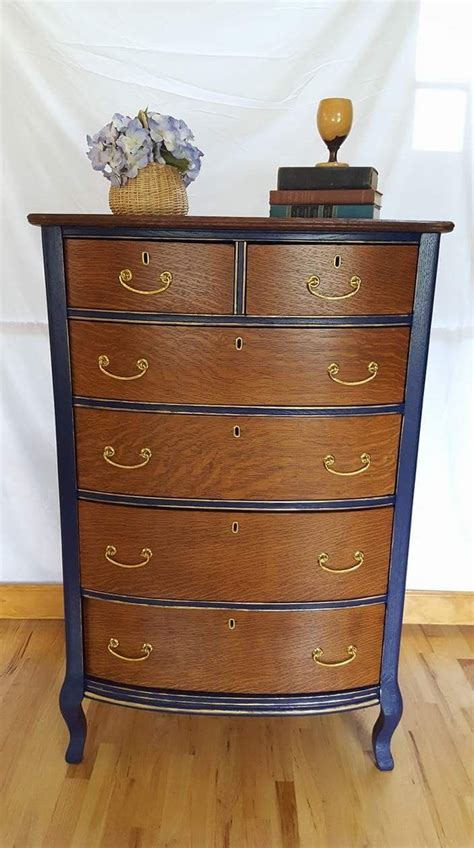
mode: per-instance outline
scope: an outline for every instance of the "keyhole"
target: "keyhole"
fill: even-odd
[[[230,630],[234,630],[236,626],[236,622],[234,618],[229,618],[228,622],[228,626]]]
[[[237,337],[235,341],[235,346],[238,351],[242,350],[243,344],[243,340],[241,337]]]
[[[236,521],[235,520],[232,524],[232,533],[237,534],[239,531],[239,523]]]
[[[334,267],[339,268],[341,265],[342,260],[340,255],[336,255],[333,261]]]
[[[147,251],[143,251],[145,252],[142,252],[142,263],[145,265],[149,265],[150,259],[149,253]]]
[[[241,432],[240,428],[237,424],[233,429],[233,434],[235,438],[240,438]]]

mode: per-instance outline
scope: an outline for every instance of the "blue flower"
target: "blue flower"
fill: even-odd
[[[203,154],[191,141],[194,137],[190,129],[184,121],[171,116],[145,110],[139,113],[140,117],[131,118],[115,112],[110,123],[106,125],[93,136],[87,136],[88,151],[87,155],[91,162],[93,169],[99,171],[115,186],[124,185],[128,180],[137,176],[139,170],[151,162],[170,164],[178,168],[186,185],[193,181],[199,173]]]

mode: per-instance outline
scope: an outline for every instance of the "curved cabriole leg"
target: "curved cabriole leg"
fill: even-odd
[[[391,740],[393,734],[400,720],[403,709],[403,703],[399,687],[396,683],[381,688],[380,699],[381,710],[373,729],[372,740],[375,759],[377,767],[383,771],[388,771],[393,769],[394,763],[390,748]]]
[[[61,713],[65,721],[69,731],[70,737],[70,741],[66,751],[65,758],[66,762],[73,764],[80,763],[82,760],[87,728],[86,718],[82,708],[82,689],[69,682],[66,677],[61,690],[59,701]]]

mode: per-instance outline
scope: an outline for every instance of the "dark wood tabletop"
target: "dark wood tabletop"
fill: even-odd
[[[416,221],[357,219],[327,219],[251,217],[184,216],[117,215],[107,214],[69,214],[32,213],[28,215],[29,223],[36,226],[95,227],[133,228],[138,227],[162,229],[235,229],[235,228],[259,230],[311,232],[435,232],[440,233],[453,231],[454,225],[451,221]]]

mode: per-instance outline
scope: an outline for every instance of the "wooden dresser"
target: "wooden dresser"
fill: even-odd
[[[62,531],[67,667],[59,705],[70,732],[67,762],[81,761],[86,732],[82,697],[170,712],[280,716],[347,710],[381,704],[373,738],[376,763],[383,771],[393,767],[389,741],[403,711],[397,676],[411,510],[425,371],[440,233],[452,230],[452,223],[419,222],[30,215],[29,221],[42,227],[54,386]]]

